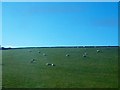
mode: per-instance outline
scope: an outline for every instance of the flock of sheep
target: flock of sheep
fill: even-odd
[[[46,63],[46,66],[55,66],[55,64],[51,63]],[[32,63],[37,62],[35,61],[37,60],[33,59],[29,62]],[[83,55],[83,57],[87,57],[87,53],[85,52]],[[67,54],[66,53],[66,57],[69,57],[71,55]],[[96,50],[97,53],[101,52],[99,51],[101,50]],[[46,56],[45,52],[44,54],[43,52],[43,56]],[[39,50],[38,53],[41,53]],[[33,51],[28,51],[31,52]]]
[[[46,63],[46,66],[55,66],[55,64],[51,63]],[[35,63],[36,61],[36,59],[33,59],[29,62],[31,63]],[[43,52],[43,56],[46,56],[45,52],[44,54]],[[33,52],[31,50],[28,52]],[[41,53],[39,50],[38,53]]]

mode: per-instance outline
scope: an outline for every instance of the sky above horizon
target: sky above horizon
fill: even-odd
[[[33,46],[75,46],[79,45],[84,46],[105,46],[110,46],[117,45],[118,47],[118,3],[116,2],[87,2],[43,2],[13,2],[7,2],[9,3],[4,2],[3,4],[2,2],[2,46],[20,47]]]

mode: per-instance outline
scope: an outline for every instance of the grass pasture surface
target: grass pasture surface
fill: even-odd
[[[0,50],[0,90],[2,89],[2,50]]]
[[[2,84],[4,88],[117,88],[118,86],[118,48],[116,47],[101,47],[101,48],[51,48],[33,48],[17,49],[3,50],[2,53],[2,58],[3,68],[2,66],[3,72],[3,80]],[[46,63],[53,63],[57,66],[46,66]],[[36,62],[32,63],[30,63],[31,59],[35,58]],[[87,52],[87,57],[83,57],[83,53]],[[98,49],[102,52],[98,53],[96,52],[97,49]],[[66,53],[67,54],[71,55],[68,57],[66,57]],[[45,55],[47,56],[43,56],[43,53],[47,54]],[[40,53],[37,52],[40,51]]]

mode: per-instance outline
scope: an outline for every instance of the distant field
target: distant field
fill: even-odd
[[[3,74],[3,83],[2,83],[4,88],[117,88],[118,86],[118,48],[116,47],[103,47],[99,48],[95,48],[46,48],[39,48],[19,49],[2,50]],[[53,63],[57,66],[47,66],[46,63]],[[85,52],[87,53],[87,57],[82,57]],[[36,60],[36,62],[32,63],[31,62],[32,58]],[[101,50],[99,51],[101,52],[97,53],[97,49]],[[66,57],[66,54],[68,54],[71,56]],[[45,57],[43,54],[44,52],[46,55]],[[41,52],[39,54],[38,50],[39,51]]]
[[[2,50],[0,50],[0,90],[2,87]]]

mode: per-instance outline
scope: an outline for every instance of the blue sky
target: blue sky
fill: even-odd
[[[0,1],[0,46],[2,43],[2,3]]]
[[[11,2],[5,3],[5,1],[2,5],[2,45],[4,46],[23,47],[30,46],[28,47],[35,46],[72,46],[81,45],[83,46],[88,45],[86,46],[93,45],[118,45],[118,3],[116,2],[105,2],[107,3],[93,2],[78,2],[50,2],[46,3],[40,2],[15,2]]]

